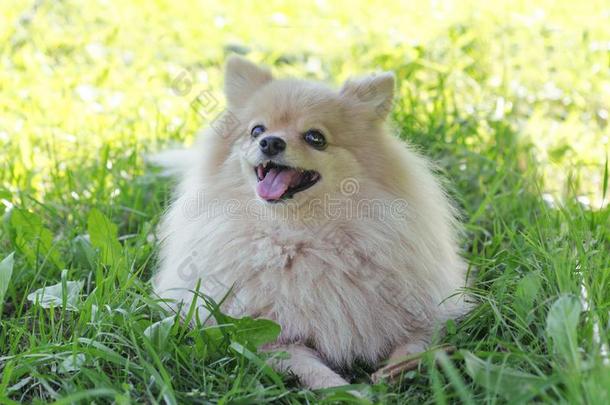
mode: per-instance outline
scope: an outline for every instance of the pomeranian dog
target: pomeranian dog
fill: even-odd
[[[305,386],[314,389],[349,384],[340,374],[357,361],[373,365],[423,351],[446,321],[467,313],[468,305],[458,290],[466,285],[466,266],[458,251],[459,226],[454,208],[434,175],[429,162],[383,128],[392,104],[395,81],[391,72],[348,81],[338,91],[313,81],[274,78],[269,70],[239,57],[231,57],[226,64],[225,83],[227,109],[187,152],[160,155],[160,164],[179,167],[181,178],[172,204],[160,224],[160,268],[153,280],[154,292],[185,313],[194,304],[200,319],[211,319],[200,294],[213,298],[228,315],[271,319],[281,325],[281,333],[276,342],[262,349],[288,353],[271,360],[276,369],[294,373]]]

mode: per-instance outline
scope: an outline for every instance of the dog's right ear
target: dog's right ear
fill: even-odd
[[[234,108],[242,108],[254,92],[261,87],[272,80],[271,72],[268,69],[258,66],[244,58],[234,55],[227,60],[225,70],[225,83],[224,87],[229,109]]]

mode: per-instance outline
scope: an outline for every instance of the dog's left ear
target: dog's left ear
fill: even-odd
[[[227,61],[225,69],[225,83],[224,88],[229,108],[233,107],[238,108],[243,107],[255,91],[273,79],[271,73],[267,68],[260,67],[246,59],[238,56],[231,56]]]
[[[391,110],[394,92],[395,80],[394,74],[390,72],[383,72],[383,73],[371,75],[363,78],[354,79],[350,79],[345,82],[340,92],[342,96],[356,104],[357,108],[373,113],[373,119],[384,120]]]

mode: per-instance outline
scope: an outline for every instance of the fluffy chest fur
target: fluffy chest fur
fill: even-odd
[[[251,242],[251,248],[238,253],[239,259],[249,259],[250,271],[235,278],[234,291],[227,303],[228,311],[237,315],[248,315],[273,319],[283,327],[279,343],[305,342],[315,348],[327,359],[337,365],[350,364],[356,357],[373,363],[385,356],[393,345],[416,335],[433,317],[422,304],[407,294],[400,293],[409,290],[408,282],[395,268],[379,266],[382,260],[375,260],[367,247],[353,241],[345,231],[336,231],[332,242],[317,240],[313,232],[311,237],[284,237],[278,240],[278,234],[260,233],[256,235],[242,235]],[[229,282],[233,282],[231,270],[227,270],[224,277]],[[428,311],[435,311],[429,305]]]
[[[437,320],[440,300],[435,294],[434,288],[425,288],[428,283],[434,284],[433,278],[425,279],[418,276],[419,270],[413,259],[417,257],[400,228],[408,229],[402,223],[392,224],[373,218],[360,218],[348,221],[328,220],[288,225],[278,220],[246,220],[239,214],[210,216],[206,215],[196,221],[185,220],[184,212],[174,209],[169,215],[174,233],[167,236],[165,264],[177,263],[177,271],[160,273],[156,283],[162,294],[190,304],[196,283],[200,279],[202,291],[218,302],[223,301],[223,310],[234,316],[264,317],[278,322],[283,327],[279,343],[304,343],[314,348],[331,363],[340,366],[349,364],[358,358],[371,363],[379,361],[399,342],[426,339],[430,325]],[[184,202],[175,206],[186,206]]]

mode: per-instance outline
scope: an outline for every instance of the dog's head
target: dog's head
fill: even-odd
[[[269,71],[239,57],[231,57],[226,66],[225,89],[229,112],[240,125],[234,140],[233,152],[239,155],[243,175],[257,197],[269,203],[291,200],[299,203],[338,191],[342,180],[346,178],[358,178],[374,166],[379,147],[382,125],[390,109],[394,85],[394,76],[390,73],[384,73],[346,82],[340,90],[336,91],[317,82],[289,79],[274,79]]]

